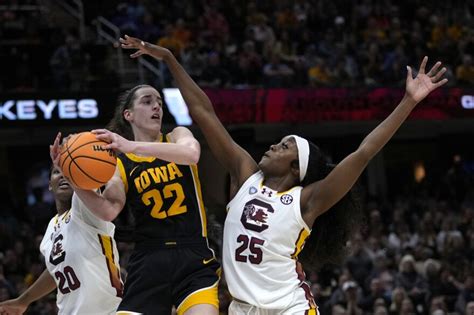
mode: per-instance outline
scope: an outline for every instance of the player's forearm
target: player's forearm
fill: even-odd
[[[51,292],[56,288],[56,284],[54,280],[47,270],[45,269],[38,279],[22,294],[17,299],[22,303],[28,305],[35,301],[37,301]]]
[[[362,152],[369,160],[374,157],[396,132],[409,115],[416,105],[415,101],[409,97],[405,96],[392,113],[381,123],[364,139],[359,147],[358,151]]]
[[[113,221],[121,211],[122,207],[118,202],[109,200],[102,195],[100,195],[94,191],[90,190],[85,190],[75,187],[74,191],[88,209],[96,216],[101,219],[105,221]]]
[[[197,164],[199,160],[200,156],[200,152],[194,148],[182,144],[172,143],[161,143],[139,142],[134,142],[134,148],[133,153],[143,156],[151,156],[159,158],[159,159],[171,162],[175,162],[176,164],[187,165]]]
[[[179,63],[176,59],[171,53],[163,59],[166,63],[175,80],[186,103],[194,119],[200,119],[195,115],[202,111],[209,111],[214,112],[211,102],[208,97],[204,92],[187,73],[184,69]]]

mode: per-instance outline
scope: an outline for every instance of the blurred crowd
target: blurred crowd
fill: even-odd
[[[187,70],[203,87],[301,87],[402,85],[406,74],[405,65],[417,65],[424,55],[443,61],[448,70],[446,75],[452,85],[472,85],[474,81],[474,67],[472,59],[474,43],[474,5],[469,1],[349,0],[291,0],[218,1],[214,0],[186,1],[123,0],[106,2],[103,6],[84,3],[87,17],[88,37],[81,40],[73,28],[65,29],[55,24],[45,10],[32,11],[8,10],[1,11],[0,28],[3,63],[10,75],[2,79],[2,89],[17,89],[58,88],[80,90],[116,87],[122,77],[111,60],[113,49],[110,44],[97,44],[92,21],[98,15],[103,15],[120,29],[121,33],[139,37],[147,41],[167,47],[179,58]],[[36,0],[9,0],[14,3],[36,3]],[[166,85],[173,84],[165,71],[163,78]]]
[[[472,170],[467,170],[458,158],[439,180],[425,179],[418,183],[403,183],[410,193],[379,200],[368,196],[362,198],[366,214],[366,222],[359,233],[352,238],[347,259],[338,266],[328,266],[319,271],[306,270],[307,278],[322,315],[377,314],[407,315],[412,314],[446,315],[451,314],[474,314],[474,179]],[[28,287],[40,274],[44,267],[38,248],[47,223],[56,214],[50,198],[41,187],[47,184],[47,177],[40,174],[31,178],[29,185],[30,194],[30,205],[22,208],[15,205],[7,194],[3,195],[0,214],[0,301],[16,296]],[[220,259],[223,225],[223,209],[210,209],[208,216],[208,230],[211,245]],[[56,296],[52,295],[32,305],[28,314],[54,314]],[[129,243],[118,243],[121,256],[121,265],[124,277],[127,263],[133,245]],[[231,299],[223,276],[220,293],[221,313],[225,314]]]

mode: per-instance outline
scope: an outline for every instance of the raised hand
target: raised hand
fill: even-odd
[[[5,301],[1,303],[0,304],[0,315],[19,315],[23,314],[26,310],[28,306],[22,303],[17,299],[13,299],[11,300]]]
[[[141,40],[137,38],[131,37],[125,34],[124,38],[120,38],[121,47],[125,49],[134,49],[138,50],[130,55],[131,58],[136,58],[144,54],[149,55],[161,60],[171,53],[168,49],[167,49]]]
[[[104,141],[108,143],[108,145],[104,146],[104,149],[110,149],[119,151],[124,153],[128,153],[133,152],[134,148],[133,142],[128,140],[117,134],[106,129],[96,129],[91,131],[91,132],[95,134],[97,139]]]
[[[54,166],[59,167],[60,149],[61,136],[61,132],[58,132],[58,133],[52,145],[50,145],[50,155],[52,162]]]
[[[445,84],[449,80],[445,78],[441,79],[443,75],[446,71],[445,67],[439,69],[442,63],[438,61],[426,74],[425,69],[428,59],[429,58],[425,56],[420,66],[417,76],[413,79],[411,67],[407,66],[406,93],[411,98],[417,103],[424,99],[428,94],[437,88]]]

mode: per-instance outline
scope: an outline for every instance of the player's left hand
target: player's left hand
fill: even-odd
[[[50,147],[50,154],[51,160],[54,166],[59,167],[60,149],[61,136],[61,132],[58,132],[58,133],[52,145],[48,146]]]
[[[425,56],[419,68],[417,76],[413,79],[411,67],[407,66],[406,93],[407,96],[411,98],[417,103],[424,99],[428,94],[437,88],[445,84],[449,80],[445,78],[442,79],[443,75],[446,71],[445,67],[439,69],[441,65],[441,62],[436,62],[434,66],[425,74],[425,69],[428,59],[429,58]]]
[[[117,134],[106,129],[96,129],[94,130],[90,131],[96,135],[97,139],[104,141],[108,143],[108,145],[104,146],[104,149],[110,149],[118,151],[125,153],[129,153],[133,152],[134,148],[134,143]]]
[[[119,40],[123,49],[134,49],[138,50],[130,55],[131,58],[136,58],[142,55],[149,55],[160,60],[164,59],[172,53],[166,48],[146,42],[138,38],[133,37],[126,35],[122,39],[122,36]]]

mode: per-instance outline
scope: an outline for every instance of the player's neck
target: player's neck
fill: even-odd
[[[58,215],[61,215],[67,211],[71,208],[71,202],[69,201],[65,201],[57,200],[56,198],[56,207]]]
[[[275,191],[279,192],[286,191],[293,187],[294,187],[294,179],[291,177],[286,176],[284,177],[279,177],[265,176],[264,180],[263,181],[263,185]]]
[[[159,142],[162,134],[161,131],[157,133],[150,133],[144,132],[137,130],[135,130],[134,133],[134,139],[135,141],[146,142]]]

